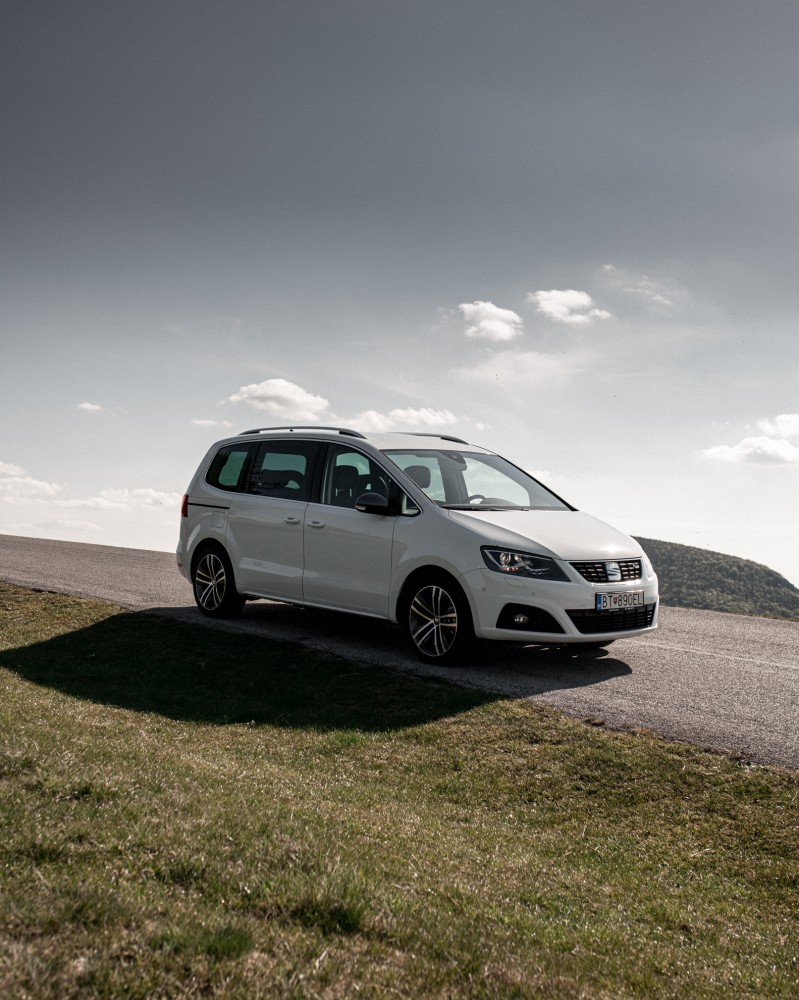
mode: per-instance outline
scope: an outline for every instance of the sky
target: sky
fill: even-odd
[[[177,543],[180,496],[213,441],[248,428],[295,422],[450,433],[498,451],[533,472],[569,501],[632,534],[713,549],[765,563],[799,586],[799,59],[799,6],[792,0],[482,0],[4,0],[0,49],[0,532],[170,551]]]

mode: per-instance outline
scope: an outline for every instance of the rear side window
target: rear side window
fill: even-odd
[[[319,449],[319,444],[311,441],[299,441],[281,442],[263,442],[258,448],[252,467],[246,492],[283,499],[306,501],[310,499],[313,480],[313,474]]]
[[[245,466],[251,450],[251,446],[241,445],[232,445],[221,448],[215,456],[206,475],[206,482],[216,488],[228,491],[235,491],[240,488],[240,483]]]

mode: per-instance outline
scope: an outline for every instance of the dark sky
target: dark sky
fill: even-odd
[[[0,35],[0,342],[3,350],[0,461],[78,507],[113,489],[179,492],[214,428],[251,422],[247,408],[373,423],[433,411],[471,436],[563,479],[563,489],[613,519],[618,469],[640,468],[621,518],[641,532],[769,558],[782,547],[771,526],[752,524],[728,498],[757,509],[765,496],[784,498],[785,525],[796,496],[799,439],[779,417],[799,413],[797,222],[799,215],[799,6],[792,2],[602,0],[246,2],[191,0],[5,0]],[[44,487],[14,485],[1,481],[0,530],[70,533],[67,515],[50,508]],[[587,295],[590,306],[547,311],[542,302],[579,302],[565,292]],[[85,516],[79,530],[96,538],[115,529]],[[688,492],[698,512],[675,516],[674,496]],[[102,450],[102,461],[81,458],[88,445]],[[164,450],[153,455],[154,433],[164,434]]]

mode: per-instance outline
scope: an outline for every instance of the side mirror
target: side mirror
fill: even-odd
[[[389,502],[387,498],[379,493],[367,492],[358,497],[355,502],[355,508],[362,512],[371,514],[384,515],[389,513]]]

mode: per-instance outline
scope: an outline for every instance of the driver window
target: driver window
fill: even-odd
[[[360,452],[349,449],[344,446],[332,446],[329,451],[322,490],[322,502],[330,505],[354,509],[357,498],[364,493],[371,492],[389,497],[390,481],[386,473],[366,456]]]

